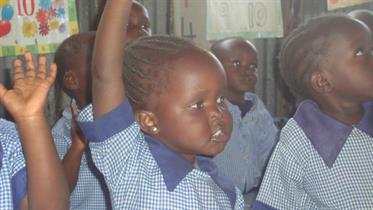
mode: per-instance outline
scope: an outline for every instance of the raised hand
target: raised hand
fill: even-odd
[[[72,147],[75,147],[83,151],[87,143],[87,141],[84,135],[76,121],[76,118],[78,114],[78,109],[76,105],[77,104],[71,104],[71,111],[72,115],[71,126]]]
[[[38,71],[36,71],[32,55],[29,51],[24,54],[26,65],[26,69],[25,74],[23,71],[22,62],[18,59],[13,62],[13,89],[7,90],[4,86],[0,84],[0,101],[17,122],[23,118],[44,115],[44,107],[46,102],[49,89],[55,80],[57,68],[55,64],[51,64],[49,74],[46,70],[46,56],[40,56],[39,59]]]

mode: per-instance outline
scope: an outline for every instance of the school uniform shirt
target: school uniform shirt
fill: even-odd
[[[249,107],[246,107],[241,108],[238,106],[226,101],[227,106],[232,116],[233,122],[233,127],[230,139],[226,145],[223,152],[217,155],[214,160],[221,172],[230,178],[243,194],[245,202],[245,208],[250,208],[255,200],[257,194],[259,190],[260,183],[265,170],[266,164],[271,152],[275,146],[278,134],[278,130],[274,124],[271,116],[260,99],[256,94],[247,92],[244,98]]]
[[[24,157],[21,144],[18,137],[18,133],[14,124],[10,122],[3,119],[0,119],[0,185],[0,210],[13,210],[19,209],[20,203],[22,199],[26,194],[27,190],[27,177]]]
[[[132,110],[126,99],[121,105],[93,122],[92,104],[83,110],[78,117],[79,124],[83,131],[90,141],[93,160],[98,168],[103,173],[111,195],[113,209],[243,209],[244,204],[241,193],[229,180],[220,174],[210,158],[200,156],[196,157],[196,167],[161,142],[143,134],[140,130],[139,125],[135,122]]]
[[[110,202],[110,196],[106,185],[104,179],[102,175],[95,166],[91,158],[89,147],[86,147],[81,159],[78,179],[74,190],[70,196],[70,209],[83,210],[98,210],[111,209]],[[54,126],[52,130],[53,139],[56,146],[57,151],[61,160],[63,159],[67,151],[71,146],[72,142],[71,137],[71,122],[72,116],[70,108],[66,108],[63,113],[63,115],[57,122]]]
[[[321,112],[317,104],[309,99],[301,103],[297,111],[282,130],[280,139],[271,158],[255,204],[253,209],[373,209],[373,102],[364,103],[365,114],[358,124],[351,126],[336,120]]]

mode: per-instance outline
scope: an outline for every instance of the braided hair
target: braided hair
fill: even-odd
[[[144,109],[148,108],[147,106],[148,96],[155,93],[155,94],[160,95],[167,85],[169,78],[168,74],[172,69],[173,60],[177,59],[183,52],[191,50],[201,50],[189,41],[177,37],[160,35],[154,36],[146,36],[138,39],[126,46],[125,51],[124,66],[123,77],[125,85],[127,98],[129,99],[131,103],[137,107]]]
[[[328,50],[333,40],[333,36],[336,31],[336,25],[347,20],[353,20],[345,15],[335,15],[325,15],[310,19],[306,24],[300,26],[290,33],[285,39],[282,44],[279,57],[280,65],[280,71],[281,75],[293,94],[300,99],[310,98],[310,94],[307,87],[307,84],[312,72],[318,69],[322,69],[328,62]]]

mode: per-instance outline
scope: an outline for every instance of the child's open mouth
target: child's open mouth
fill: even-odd
[[[225,134],[223,132],[220,128],[216,130],[215,130],[211,136],[210,140],[213,141],[217,142],[221,142],[224,141]]]

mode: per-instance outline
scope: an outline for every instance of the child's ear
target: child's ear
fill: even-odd
[[[332,86],[327,77],[323,71],[316,71],[311,73],[310,83],[313,90],[318,93],[324,93],[329,92],[332,88]]]
[[[136,120],[140,126],[141,130],[142,130],[146,133],[151,134],[156,134],[159,132],[159,128],[157,123],[157,119],[154,113],[150,111],[140,110],[139,110],[135,112],[135,116]]]
[[[63,87],[69,90],[75,90],[79,88],[79,83],[77,77],[73,71],[69,70],[64,74],[63,79]]]

